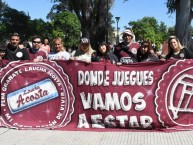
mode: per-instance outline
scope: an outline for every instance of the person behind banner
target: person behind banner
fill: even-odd
[[[30,59],[28,51],[24,48],[20,48],[20,37],[18,33],[12,33],[10,37],[10,41],[7,45],[5,49],[4,54],[2,57],[2,59],[7,60],[13,61],[22,60],[28,60]]]
[[[137,58],[138,62],[144,62],[155,61],[159,61],[158,56],[155,54],[153,49],[152,46],[151,42],[148,40],[144,40],[141,44],[140,48],[137,50]]]
[[[41,37],[36,35],[34,37],[33,35],[32,42],[32,47],[27,49],[29,50],[28,51],[30,55],[30,61],[37,62],[47,60],[47,55],[48,55],[46,51],[40,49],[41,47],[42,42],[41,41]]]
[[[50,53],[50,49],[49,40],[48,38],[45,38],[43,44],[42,44],[40,49],[44,50],[45,51],[49,54]]]
[[[111,49],[109,45],[108,45],[104,42],[103,42],[99,44],[97,51],[92,54],[91,59],[92,62],[109,62],[113,64],[116,64],[118,61],[118,59],[116,55],[111,51],[109,50]]]
[[[166,60],[169,59],[193,59],[193,52],[191,51],[186,47],[181,45],[180,41],[179,40],[176,36],[170,36],[168,39],[168,52],[169,52],[166,56]]]
[[[82,38],[79,46],[77,50],[74,50],[71,54],[70,60],[77,60],[84,61],[90,63],[91,61],[91,56],[94,51],[91,46],[90,41],[88,38]]]
[[[140,44],[136,42],[134,42],[134,39],[133,41],[135,35],[134,35],[133,31],[129,30],[131,29],[127,29],[125,30],[124,30],[122,38],[123,38],[123,42],[119,43],[114,49],[114,53],[118,58],[120,63],[121,62],[122,64],[126,64],[133,63],[137,62],[137,58],[136,57],[138,48],[140,47]]]
[[[54,39],[53,40],[53,45],[55,53],[53,54],[49,54],[48,57],[49,60],[69,60],[70,56],[70,53],[67,52],[65,46],[64,48],[64,43],[62,39],[60,38],[56,38]]]
[[[0,60],[2,60],[5,54],[6,50],[6,43],[4,42],[0,44]]]

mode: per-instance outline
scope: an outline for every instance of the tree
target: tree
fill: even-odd
[[[131,21],[128,23],[129,25],[133,30],[135,34],[136,40],[137,41],[149,40],[148,39],[153,43],[154,43],[159,47],[162,42],[168,37],[167,32],[167,26],[162,22],[161,21],[160,26],[157,21],[154,17],[145,17],[136,21]]]
[[[25,36],[25,34],[28,29],[30,17],[27,15],[22,11],[18,11],[15,9],[9,8],[11,7],[6,7],[2,13],[1,22],[1,27],[2,25],[5,33],[4,32],[4,36],[5,38],[10,36],[8,35],[11,33],[16,32],[20,33],[21,37],[21,38]]]
[[[175,31],[175,35],[179,38],[181,43],[186,46],[192,49],[193,49],[193,47],[191,35],[191,21],[193,17],[192,7],[193,5],[193,1],[191,0],[168,0],[167,3],[168,13],[172,13],[176,11],[176,20]]]
[[[0,15],[2,18],[2,14],[4,10],[7,6],[7,4],[1,0],[0,1]]]
[[[21,35],[22,42],[23,41],[27,40],[31,40],[31,39],[33,35],[38,35],[42,37],[43,38],[49,38],[51,39],[57,36],[57,37],[61,37],[65,39],[65,46],[70,47],[74,47],[78,42],[79,44],[80,30],[80,23],[76,15],[68,11],[60,12],[56,13],[54,17],[52,17],[51,22],[45,22],[45,21],[41,19],[37,19],[31,20],[29,16],[27,15],[22,11],[18,11],[15,9],[8,7],[9,6],[5,7],[4,8],[2,3],[0,3],[1,8],[2,8],[0,12],[0,34],[1,32],[0,38],[0,42],[5,43],[2,41],[9,39],[10,33],[17,32]]]
[[[107,19],[107,8],[110,8],[112,5],[114,1],[115,0],[53,0],[53,2],[57,2],[57,4],[53,6],[52,11],[52,13],[55,9],[55,13],[59,13],[57,12],[64,10],[68,10],[76,14],[81,24],[81,28],[82,36],[90,38],[91,40],[92,45],[95,46],[97,42],[104,41],[105,41],[106,27],[110,27],[111,20],[109,16]],[[108,23],[105,22],[108,20]],[[53,12],[52,15],[53,17]]]
[[[79,43],[80,33],[80,23],[76,15],[67,11],[66,11],[56,14],[56,16],[51,19],[51,24],[54,29],[52,31],[53,37],[60,37],[64,38],[65,46],[68,47],[74,47]]]
[[[3,15],[4,10],[7,6],[7,4],[1,0],[0,1],[0,18],[4,17],[3,16],[2,13]]]
[[[5,34],[6,34],[6,27],[5,24],[2,23],[2,20],[3,20],[4,16],[3,13],[4,11],[7,8],[7,4],[5,2],[2,2],[2,0],[0,0],[0,41],[1,43],[4,43],[4,42],[1,42],[1,41],[4,41],[4,40],[6,37],[5,37]]]
[[[28,26],[28,30],[26,32],[26,38],[28,39],[32,39],[30,38],[34,35],[38,35],[42,37],[46,37],[50,38],[52,36],[51,31],[51,26],[50,22],[45,22],[44,20],[40,19],[33,19],[35,20],[30,20]]]

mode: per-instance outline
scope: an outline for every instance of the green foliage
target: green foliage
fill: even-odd
[[[23,12],[20,12],[7,6],[0,0],[0,37],[0,41],[8,37],[9,33],[16,32],[20,33],[24,37],[30,40],[33,35],[39,35],[43,37],[47,37],[51,39],[55,37],[60,37],[64,38],[65,46],[68,47],[75,47],[79,42],[80,38],[80,34],[90,37],[92,43],[94,47],[97,43],[105,40],[107,32],[109,33],[109,38],[114,30],[111,25],[113,23],[112,19],[113,17],[109,10],[113,4],[115,0],[94,0],[90,1],[64,0],[52,0],[50,1],[55,2],[50,13],[48,14],[48,18],[50,18],[50,22],[46,22],[40,19],[31,20],[29,16]],[[163,40],[167,39],[169,34],[174,34],[174,27],[169,28],[162,22],[158,24],[156,19],[152,17],[144,17],[143,19],[136,21],[132,21],[128,23],[134,31],[136,36],[136,40],[140,41],[143,39],[148,39],[159,46]],[[127,2],[129,0],[123,0],[123,2]],[[178,0],[172,0],[176,2],[180,0]],[[174,2],[170,4],[175,4]]]
[[[31,39],[33,35],[38,35],[42,37],[43,38],[47,37],[47,38],[51,39],[55,37],[60,37],[64,38],[65,43],[66,47],[72,47],[76,46],[79,42],[80,34],[80,23],[76,15],[70,12],[65,11],[61,13],[57,13],[50,22],[45,22],[45,21],[41,19],[37,19],[31,20],[30,17],[23,12],[22,11],[18,11],[7,6],[3,9],[0,10],[2,10],[0,14],[0,34],[1,32],[0,38],[0,42],[5,41],[3,40],[9,39],[10,33],[16,32],[20,34],[21,36],[22,41],[27,40],[31,40]]]
[[[114,1],[114,0],[68,0],[52,0],[57,3],[54,6],[52,10],[52,17],[55,10],[55,14],[59,13],[60,12],[65,9],[76,14],[80,22],[81,26],[81,32],[83,37],[87,37],[90,38],[92,46],[94,46],[95,47],[98,42],[105,41],[106,33],[107,35],[107,30],[110,30],[111,28],[111,19],[109,11],[109,9],[112,5]],[[64,6],[62,10],[61,6]]]
[[[169,27],[168,30],[168,36],[176,35],[175,34],[175,27],[173,26],[174,27]]]
[[[76,15],[67,11],[64,11],[64,12],[56,14],[54,18],[52,19],[51,24],[54,29],[53,30],[52,29],[53,37],[60,37],[64,38],[65,41],[65,45],[68,47],[72,47],[79,43],[80,33],[81,26],[79,21]]]
[[[7,4],[1,0],[0,1],[0,21],[1,19],[3,16],[4,15],[2,15],[4,11],[7,6]]]
[[[133,30],[135,34],[136,40],[137,41],[149,40],[148,39],[153,43],[156,44],[157,47],[159,47],[162,42],[168,38],[168,30],[166,25],[162,22],[161,21],[160,26],[157,21],[154,17],[145,17],[136,21],[132,21],[128,23],[129,25]]]
[[[1,26],[0,28],[3,28],[3,30],[0,30],[6,32],[2,35],[4,35],[4,39],[6,39],[9,35],[11,33],[16,32],[20,33],[22,37],[24,36],[29,22],[30,17],[28,16],[23,12],[22,11],[20,12],[15,9],[14,9],[7,7],[6,7],[2,13],[1,22]]]
[[[44,20],[40,19],[33,19],[35,20],[31,20],[29,21],[28,30],[26,32],[26,39],[32,40],[30,39],[34,36],[32,35],[38,35],[42,37],[43,38],[50,38],[50,40],[53,36],[51,32],[52,30],[52,24],[51,26],[50,22],[45,22]]]
[[[168,13],[174,13],[175,12],[180,0],[167,0],[166,5],[168,9]]]

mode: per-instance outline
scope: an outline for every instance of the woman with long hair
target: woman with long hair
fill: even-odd
[[[181,44],[179,40],[176,36],[170,36],[168,39],[168,52],[170,52],[166,55],[166,59],[192,59],[193,57],[193,52],[192,52],[187,48],[181,45]]]
[[[153,61],[157,61],[159,60],[157,55],[155,54],[153,49],[152,46],[151,42],[148,40],[144,40],[141,44],[140,48],[137,50],[137,58],[138,62],[146,62]]]
[[[62,39],[57,37],[58,38],[53,39],[53,45],[55,53],[56,54],[49,54],[48,58],[50,59],[48,60],[69,60],[70,56],[70,55],[66,50],[64,46],[64,43]]]
[[[94,51],[91,46],[90,41],[88,38],[82,38],[79,46],[77,50],[75,50],[71,53],[72,55],[70,59],[71,60],[76,60],[88,62],[91,62],[91,56]]]
[[[93,61],[91,62],[109,62],[113,64],[116,64],[118,62],[118,58],[117,57],[114,53],[110,51],[110,46],[108,45],[104,42],[100,43],[96,52],[92,54],[91,60]]]

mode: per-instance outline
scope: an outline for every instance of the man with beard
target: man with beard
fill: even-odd
[[[24,48],[21,48],[19,47],[20,37],[18,33],[13,33],[12,35],[11,33],[10,40],[10,41],[7,46],[5,50],[5,55],[3,57],[4,60],[16,61],[19,60],[28,60],[30,59],[28,51]]]

